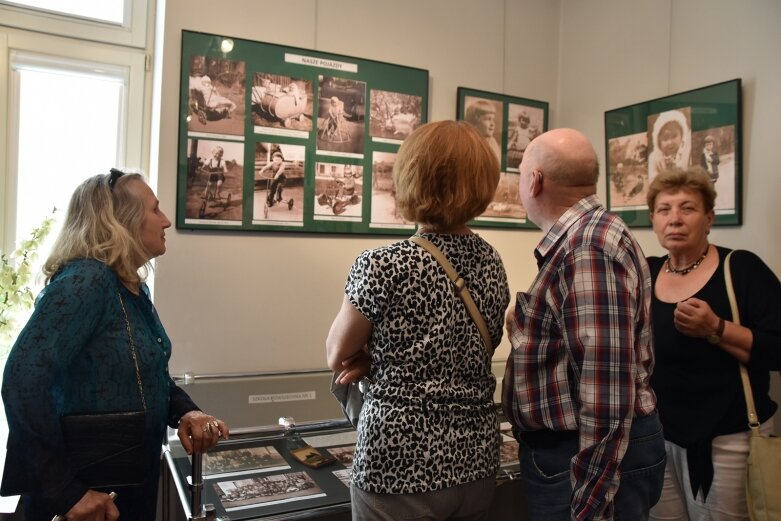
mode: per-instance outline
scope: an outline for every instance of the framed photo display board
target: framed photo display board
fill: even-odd
[[[608,208],[621,216],[629,226],[651,227],[646,199],[649,185],[658,172],[671,167],[701,166],[709,173],[717,193],[714,225],[742,225],[742,128],[741,79],[724,82],[605,112],[606,171]]]
[[[524,228],[537,228],[527,218],[519,197],[519,167],[525,148],[534,137],[548,130],[548,114],[549,106],[547,102],[458,87],[457,119],[466,121],[474,126],[483,135],[499,158],[501,175],[494,199],[483,214],[471,222],[471,226]]]
[[[408,234],[416,228],[396,213],[391,172],[396,153],[405,137],[428,119],[428,70],[297,48],[197,32],[182,31],[182,44],[176,226],[183,229],[344,233]]]

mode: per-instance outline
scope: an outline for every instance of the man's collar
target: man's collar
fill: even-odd
[[[540,242],[535,250],[535,256],[540,267],[550,252],[566,233],[568,229],[584,215],[602,206],[595,193],[580,200],[563,213],[550,229]]]

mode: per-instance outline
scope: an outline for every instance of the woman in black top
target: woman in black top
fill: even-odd
[[[730,249],[709,244],[708,237],[714,218],[715,191],[708,175],[702,168],[666,171],[653,180],[647,197],[653,228],[661,245],[669,252],[667,256],[648,258],[654,284],[653,313],[656,366],[650,383],[656,393],[667,445],[668,461],[662,498],[651,513],[651,519],[748,519],[745,497],[745,476],[749,434],[746,409],[738,362],[747,364],[762,432],[770,433],[777,405],[769,397],[769,372],[781,369],[781,282],[759,257],[748,251],[735,251],[729,263],[742,325],[733,322],[722,267]]]

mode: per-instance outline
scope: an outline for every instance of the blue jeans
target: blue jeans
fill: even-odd
[[[648,519],[650,509],[660,498],[664,476],[666,457],[663,433],[657,412],[645,417],[635,418],[631,428],[629,445],[619,467],[621,471],[620,486],[614,498],[614,520],[619,521],[643,521]],[[519,446],[521,478],[528,505],[529,518],[533,521],[569,521],[572,490],[570,479],[571,459],[577,454],[579,442],[577,436],[549,446],[539,446],[531,447],[521,439]]]

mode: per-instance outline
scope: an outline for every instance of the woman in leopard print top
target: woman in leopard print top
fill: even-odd
[[[343,303],[327,338],[328,365],[347,383],[368,374],[372,382],[362,411],[352,473],[352,520],[378,520],[408,518],[425,513],[432,519],[483,519],[492,500],[500,443],[493,397],[496,382],[491,370],[491,358],[477,328],[438,262],[427,252],[408,239],[361,253],[348,275]],[[419,224],[418,233],[439,247],[466,283],[487,324],[494,348],[502,338],[503,316],[510,299],[505,270],[497,251],[467,227],[466,223],[484,211],[494,194],[499,178],[499,166],[494,154],[475,130],[464,122],[443,121],[424,125],[412,133],[401,146],[394,168],[397,207],[405,218]]]

